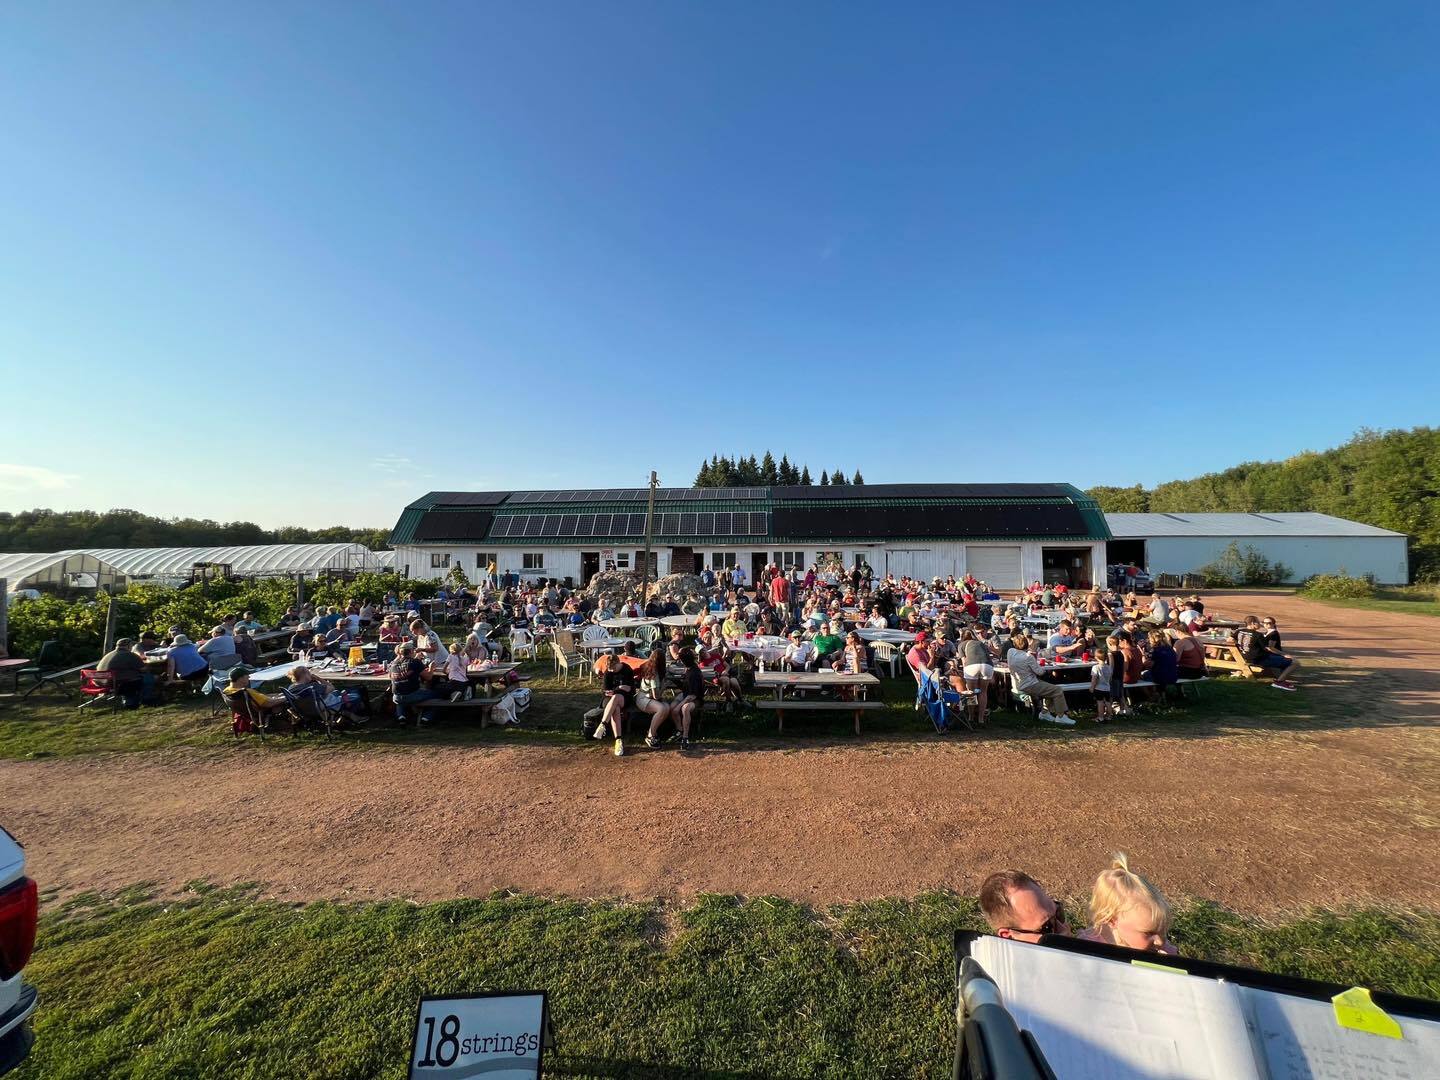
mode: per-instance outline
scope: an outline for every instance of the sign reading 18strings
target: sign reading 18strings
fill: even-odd
[[[410,1080],[461,1080],[482,1075],[488,1080],[516,1080],[540,1077],[543,1052],[554,1047],[544,991],[424,997],[419,1003],[410,1061]]]

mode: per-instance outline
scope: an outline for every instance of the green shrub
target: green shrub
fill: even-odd
[[[1205,579],[1207,588],[1224,588],[1277,585],[1289,579],[1291,575],[1291,568],[1280,562],[1272,562],[1254,547],[1247,545],[1242,549],[1237,542],[1232,541],[1218,559],[1198,569]]]
[[[1368,599],[1374,597],[1376,593],[1374,578],[1370,576],[1360,577],[1349,576],[1343,573],[1314,575],[1303,584],[1300,591],[1303,595],[1318,599]]]

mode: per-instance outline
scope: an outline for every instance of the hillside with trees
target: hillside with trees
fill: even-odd
[[[1364,428],[1342,446],[1320,452],[1308,451],[1277,462],[1250,462],[1192,479],[1167,482],[1148,490],[1140,486],[1090,488],[1089,492],[1108,512],[1320,512],[1411,535],[1412,569],[1417,581],[1440,576],[1440,428],[1421,427],[1408,430],[1375,431]]]
[[[768,449],[761,460],[754,456],[731,458],[716,455],[701,465],[694,482],[695,487],[781,486],[811,486],[816,484],[807,465],[794,466],[784,454],[778,463]],[[853,478],[847,479],[843,469],[821,471],[818,486],[833,486],[863,485],[865,481],[859,470],[855,470]]]
[[[31,552],[42,553],[81,548],[122,548],[259,545],[289,543],[359,542],[375,551],[387,548],[388,529],[337,526],[315,529],[289,525],[270,531],[250,522],[221,523],[207,519],[178,518],[164,519],[121,508],[103,512],[36,509],[18,513],[0,512],[0,552]]]

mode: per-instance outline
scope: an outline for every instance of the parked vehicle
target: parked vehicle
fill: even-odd
[[[1151,576],[1143,569],[1133,565],[1115,564],[1107,566],[1107,582],[1108,588],[1118,593],[1134,592],[1145,596],[1154,592],[1154,586]]]
[[[0,826],[0,1075],[10,1072],[27,1058],[34,1040],[30,1019],[36,1007],[37,991],[23,979],[22,970],[30,958],[34,945],[38,916],[38,891],[35,881],[24,874],[25,858],[23,848],[8,831]]]

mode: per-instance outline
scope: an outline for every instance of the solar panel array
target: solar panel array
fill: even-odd
[[[626,502],[646,502],[648,497],[649,488],[630,488],[626,489],[594,489],[523,491],[513,493],[507,501],[510,505],[531,504]],[[727,501],[757,501],[767,498],[767,489],[762,487],[701,489],[691,488],[656,488],[656,502]]]
[[[1070,505],[1012,505],[1008,506],[936,507],[777,509],[774,514],[775,534],[797,540],[843,537],[873,540],[943,537],[1023,538],[1029,536],[1085,536],[1089,530],[1079,509]]]
[[[490,538],[548,538],[644,536],[645,513],[558,514],[523,514],[496,518]],[[655,514],[653,533],[658,536],[714,537],[731,536],[763,536],[767,534],[768,514],[760,512],[664,512]]]
[[[482,541],[488,537],[494,515],[486,511],[426,511],[415,525],[414,536],[415,541],[464,540]]]

